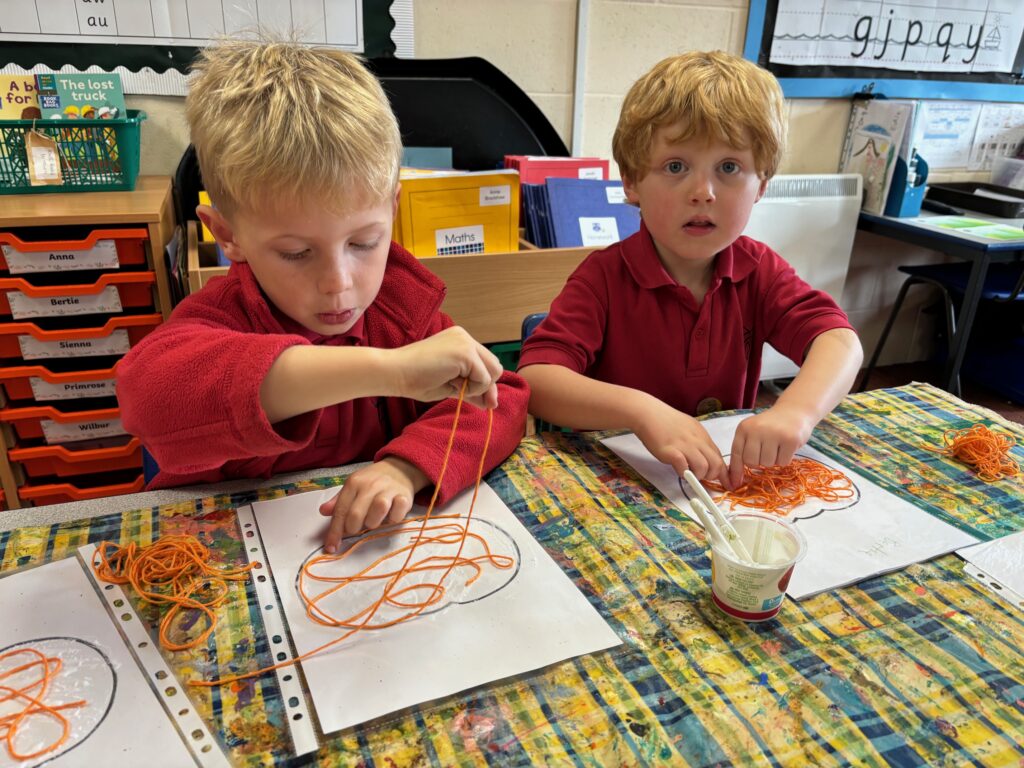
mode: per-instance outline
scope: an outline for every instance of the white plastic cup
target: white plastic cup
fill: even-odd
[[[744,621],[755,622],[771,619],[778,613],[795,566],[806,554],[806,539],[794,525],[777,516],[751,512],[741,512],[727,516],[756,563],[752,565],[743,563],[729,551],[716,544],[712,544],[712,598],[716,605],[727,615]]]

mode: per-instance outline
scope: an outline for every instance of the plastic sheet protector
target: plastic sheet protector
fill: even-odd
[[[809,446],[804,446],[796,454],[844,472],[854,483],[854,498],[830,503],[811,498],[786,514],[807,538],[808,551],[805,559],[797,565],[786,593],[797,600],[927,560],[977,542],[976,538],[946,523],[917,506],[901,499]],[[604,439],[605,444],[657,488],[675,505],[698,523],[689,506],[690,488],[682,488],[673,467],[656,460],[633,433]],[[731,446],[737,426],[748,414],[706,420],[702,423],[728,463]],[[719,503],[726,514],[731,511],[728,503]],[[747,509],[737,504],[736,510]]]
[[[148,682],[112,621],[78,558],[71,557],[0,578],[0,608],[6,618],[0,625],[0,667],[0,720],[24,710],[27,714],[15,723],[14,748],[21,754],[31,754],[59,742],[62,729],[60,722],[41,707],[55,708],[68,722],[67,738],[55,748],[26,760],[13,757],[9,745],[0,741],[0,763],[2,767],[131,765],[162,766],[196,766],[204,762],[186,743],[187,736],[178,731],[159,700],[162,696],[178,710],[193,708],[174,677],[161,680],[159,691]],[[193,746],[204,757],[213,756],[223,765],[220,749],[212,744],[208,734],[202,733]],[[44,662],[52,670],[48,684],[40,680]],[[21,691],[22,695],[6,696],[13,689]],[[27,697],[34,697],[39,704],[31,704]],[[34,666],[17,671],[27,663]]]
[[[496,568],[483,562],[479,577],[467,586],[473,568],[457,567],[445,581],[446,597],[413,619],[381,629],[362,630],[329,649],[300,663],[323,734],[330,733],[409,707],[578,656],[620,645],[621,641],[597,611],[492,490],[482,483],[468,530],[480,538],[466,540],[462,557],[482,556],[483,543],[510,568]],[[344,629],[318,625],[309,618],[297,588],[300,569],[308,559],[320,553],[327,522],[317,507],[338,491],[334,488],[252,504],[254,515],[297,655],[304,654],[344,634]],[[317,569],[332,576],[350,575],[410,541],[413,534],[397,533],[370,543],[348,558]],[[372,603],[371,589],[340,590],[318,604],[335,616],[350,617]],[[464,523],[471,499],[472,488],[433,513],[438,525],[452,520]],[[437,580],[437,572],[404,576],[400,586]],[[394,618],[407,609],[385,604],[373,622]],[[416,548],[416,560],[433,556],[432,544]],[[407,601],[423,599],[427,589],[404,594]],[[452,546],[437,546],[436,555],[451,554]],[[410,516],[424,515],[426,509],[416,506]],[[350,547],[362,537],[352,537],[342,544]]]

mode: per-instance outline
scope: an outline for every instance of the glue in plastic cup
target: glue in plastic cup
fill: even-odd
[[[806,554],[806,540],[802,533],[790,523],[780,517],[753,512],[743,512],[727,516],[756,563],[751,565],[743,563],[730,552],[716,544],[712,545],[712,598],[716,605],[727,615],[744,621],[755,622],[771,619],[779,612],[795,566]]]

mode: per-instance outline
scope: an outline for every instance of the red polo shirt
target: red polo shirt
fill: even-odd
[[[743,236],[716,256],[710,289],[699,306],[690,290],[677,284],[662,265],[648,231],[642,224],[639,232],[623,241],[591,255],[578,267],[551,306],[550,313],[524,345],[518,368],[536,364],[557,364],[599,380],[644,391],[687,414],[705,413],[716,400],[722,409],[754,407],[764,342],[800,365],[810,343],[820,333],[835,328],[852,328],[845,314],[828,294],[812,288],[798,276],[790,265],[764,244]]]

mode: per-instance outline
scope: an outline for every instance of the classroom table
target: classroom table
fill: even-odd
[[[991,263],[1024,261],[1024,219],[1004,219],[967,211],[965,217],[980,219],[1021,229],[1021,239],[1004,241],[984,238],[961,231],[939,228],[929,224],[927,220],[939,215],[927,212],[916,218],[900,218],[861,212],[858,222],[858,229],[941,252],[956,259],[970,261],[971,269],[965,294],[957,315],[957,327],[949,348],[943,376],[944,389],[958,395],[958,378],[977,311],[986,275]]]
[[[1024,758],[1024,613],[965,575],[962,561],[954,554],[801,601],[786,600],[777,619],[751,626],[725,617],[710,601],[708,553],[698,527],[598,441],[604,433],[546,433],[525,439],[514,454],[485,478],[625,642],[612,650],[578,658],[416,707],[324,738],[320,752],[291,764],[383,766],[659,765],[1021,765]],[[1024,461],[1024,428],[927,384],[851,394],[815,431],[811,444],[877,483],[981,538],[991,538],[1024,528],[1024,489],[1019,477],[987,486],[960,465],[932,451],[945,429],[981,421],[998,423],[1017,437],[1016,458]],[[239,504],[322,487],[335,480],[320,478],[0,533],[0,571],[6,572],[74,554],[76,546],[108,539],[146,543],[169,532],[201,535],[227,563],[245,561],[234,509]],[[273,675],[217,689],[191,689],[188,694],[236,764],[268,766],[292,756],[284,724],[287,713]],[[180,680],[259,668],[272,662],[250,584],[235,585],[208,648],[166,655]],[[424,638],[424,664],[457,659],[457,649],[431,647]]]

